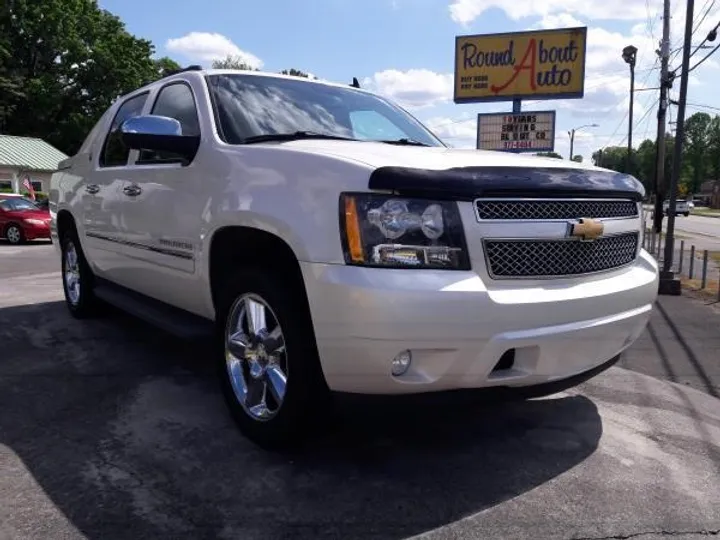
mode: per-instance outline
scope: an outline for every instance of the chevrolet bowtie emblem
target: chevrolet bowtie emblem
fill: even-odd
[[[588,218],[581,218],[574,222],[569,222],[568,235],[586,241],[591,241],[601,237],[604,231],[604,225],[601,221]]]

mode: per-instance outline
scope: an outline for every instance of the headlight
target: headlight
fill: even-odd
[[[455,202],[401,198],[387,195],[371,194],[342,194],[340,200],[340,218],[346,264],[380,267],[466,270],[470,267],[461,219]]]
[[[26,223],[31,225],[42,226],[46,223],[42,220],[29,218],[22,220]]]

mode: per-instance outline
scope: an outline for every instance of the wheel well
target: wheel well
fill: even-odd
[[[210,279],[213,304],[216,309],[218,305],[217,296],[221,288],[224,276],[238,267],[238,265],[266,268],[286,283],[292,283],[296,286],[295,290],[302,295],[306,303],[307,298],[302,274],[298,260],[292,249],[284,240],[270,233],[257,229],[239,226],[222,228],[213,235],[210,248]]]
[[[57,219],[57,224],[58,238],[62,240],[63,236],[67,231],[75,229],[75,224],[74,219],[72,215],[69,211],[65,210],[61,210],[58,214]]]

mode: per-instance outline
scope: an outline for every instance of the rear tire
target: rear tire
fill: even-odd
[[[6,238],[10,244],[17,245],[24,244],[26,240],[25,234],[21,227],[15,224],[11,224],[6,228],[5,235]]]
[[[63,289],[67,306],[72,316],[78,319],[90,318],[98,314],[98,301],[94,294],[93,288],[94,284],[94,276],[83,253],[76,231],[73,229],[63,234],[60,241],[62,254],[61,263]]]
[[[222,288],[219,296],[217,321],[218,373],[224,397],[231,414],[239,429],[247,438],[263,448],[276,449],[286,448],[300,443],[314,430],[323,425],[323,419],[328,416],[329,392],[322,373],[309,311],[303,295],[286,277],[280,277],[255,268],[232,272]]]
[[[684,216],[687,217],[689,216],[689,212],[687,212],[683,213]]]

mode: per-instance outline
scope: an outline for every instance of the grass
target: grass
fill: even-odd
[[[701,289],[701,280],[697,279],[689,279],[683,276],[679,276],[683,290],[691,296],[712,302],[718,301],[718,294],[719,282],[716,280],[708,280],[705,289]]]
[[[693,209],[691,213],[691,215],[697,215],[705,217],[718,218],[720,218],[720,211],[706,210],[701,210]]]

